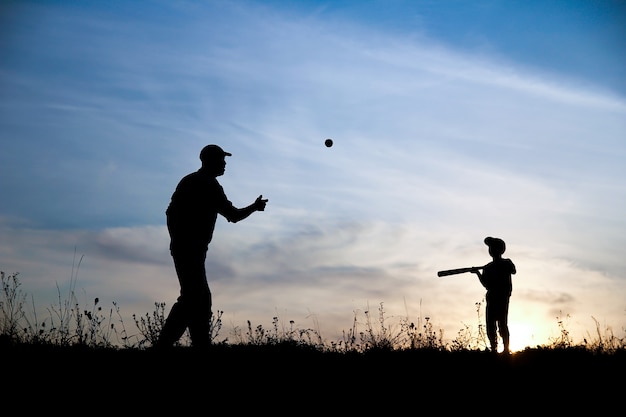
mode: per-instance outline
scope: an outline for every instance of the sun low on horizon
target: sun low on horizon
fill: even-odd
[[[544,343],[539,343],[536,339],[534,329],[530,324],[522,323],[510,323],[509,326],[511,336],[510,343],[510,350],[513,352],[517,352],[525,350],[527,348],[533,348]]]

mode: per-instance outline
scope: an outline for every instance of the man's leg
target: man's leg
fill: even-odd
[[[180,248],[171,251],[174,264],[181,290],[177,301],[173,306],[166,320],[159,339],[158,346],[162,347],[166,347],[170,346],[179,340],[183,335],[186,328],[190,327],[198,308],[196,307],[198,294],[202,294],[205,290],[208,291],[204,264],[206,255],[206,251],[193,250],[189,248]]]
[[[187,248],[184,250],[173,252],[175,266],[181,287],[181,297],[179,297],[179,303],[184,303],[185,325],[189,328],[192,344],[195,346],[201,346],[210,344],[210,324],[212,303],[211,294],[207,283],[205,266],[206,254],[206,250],[194,250]]]
[[[161,332],[156,346],[161,348],[170,347],[180,339],[184,333],[184,332],[187,327],[187,320],[188,314],[186,311],[185,305],[178,300],[173,306],[169,313]]]
[[[199,294],[199,297],[194,297],[194,300],[190,316],[189,325],[190,336],[194,347],[205,347],[210,345],[211,341],[210,335],[211,331],[211,315],[212,301],[211,294],[207,285],[206,289]]]

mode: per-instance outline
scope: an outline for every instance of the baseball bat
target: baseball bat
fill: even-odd
[[[474,269],[481,269],[484,267],[464,267],[466,268],[462,268],[446,270],[438,271],[437,274],[439,277],[452,275],[464,273],[472,271]]]

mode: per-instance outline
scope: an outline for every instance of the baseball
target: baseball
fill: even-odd
[[[333,140],[329,138],[325,140],[325,146],[328,147],[332,147],[333,145]]]

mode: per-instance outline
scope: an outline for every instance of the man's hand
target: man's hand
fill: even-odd
[[[262,197],[264,196],[260,195],[256,200],[255,202],[255,206],[258,212],[259,211],[264,211],[265,209],[265,207],[268,201],[268,199],[263,199]]]

